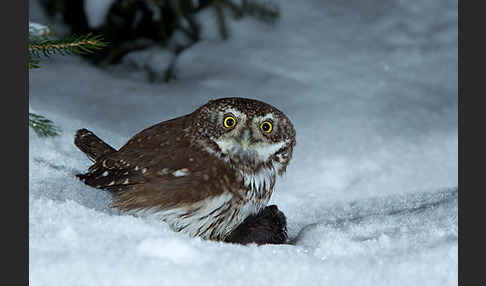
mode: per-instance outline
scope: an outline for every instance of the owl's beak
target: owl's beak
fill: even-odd
[[[251,130],[247,128],[242,131],[240,135],[240,143],[244,151],[246,151],[251,143],[252,141],[252,137]]]

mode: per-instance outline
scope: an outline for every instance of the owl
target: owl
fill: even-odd
[[[114,195],[112,205],[123,212],[139,216],[152,215],[167,223],[173,230],[210,240],[243,243],[284,243],[287,237],[285,216],[274,205],[267,206],[278,176],[284,173],[292,157],[293,148],[296,144],[295,129],[287,116],[273,106],[257,100],[245,98],[224,98],[210,101],[189,114],[156,124],[143,130],[134,136],[117,151],[87,129],[77,130],[74,144],[95,163],[83,174],[77,174],[78,178],[89,186],[109,191]]]

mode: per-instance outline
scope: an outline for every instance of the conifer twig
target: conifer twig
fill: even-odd
[[[31,55],[38,58],[42,55],[47,57],[53,54],[58,53],[62,55],[75,53],[78,54],[84,54],[93,52],[95,50],[101,49],[107,45],[107,43],[103,41],[102,36],[94,36],[91,34],[85,36],[77,37],[72,36],[59,40],[54,40],[48,39],[37,41],[32,41],[29,45],[29,55]]]
[[[72,36],[57,40],[58,39],[52,39],[52,34],[51,29],[43,25],[35,23],[29,23],[29,34],[28,57],[29,69],[34,68],[38,68],[39,58],[42,56],[48,57],[53,54],[60,54],[62,55],[75,53],[78,54],[84,54],[89,53],[107,46],[107,43],[103,41],[102,36],[94,36],[90,34],[78,37]],[[40,137],[49,137],[59,135],[60,129],[54,125],[52,121],[40,115],[29,112],[29,125],[36,133]]]
[[[56,136],[60,134],[60,129],[54,125],[52,121],[40,115],[35,114],[29,112],[29,125],[36,133],[39,137],[49,137]]]

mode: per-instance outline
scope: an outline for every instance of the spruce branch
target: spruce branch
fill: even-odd
[[[42,56],[48,57],[53,54],[59,54],[63,55],[70,54],[86,54],[94,52],[94,50],[98,50],[108,45],[108,43],[104,42],[101,35],[96,35],[88,34],[88,35],[76,37],[77,36],[72,36],[58,40],[45,39],[41,40],[34,40],[29,43],[29,53],[32,57],[39,58]]]
[[[53,54],[59,54],[63,55],[76,53],[77,54],[86,54],[105,47],[108,43],[103,41],[102,36],[89,34],[84,36],[72,36],[61,39],[53,39],[52,29],[40,24],[29,22],[29,29],[28,61],[29,69],[38,68],[39,59],[43,56],[48,57]],[[29,125],[36,133],[40,137],[50,137],[60,135],[60,129],[54,125],[52,121],[40,115],[29,112]]]
[[[52,121],[40,115],[35,114],[29,112],[29,127],[31,127],[36,133],[39,137],[47,137],[58,136],[60,133],[60,129],[54,125]]]

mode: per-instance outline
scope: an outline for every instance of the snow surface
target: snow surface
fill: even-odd
[[[90,66],[77,57],[52,58],[41,63],[41,69],[30,70],[30,109],[54,121],[63,131],[60,137],[40,140],[31,130],[29,150],[29,281],[33,285],[457,285],[458,249],[457,180],[458,165],[457,96],[457,1],[448,0],[290,1],[281,0],[281,19],[273,28],[249,19],[231,23],[232,39],[223,43],[215,35],[209,12],[200,18],[207,26],[206,40],[183,53],[178,61],[177,81],[167,84],[149,84],[134,72],[125,75],[109,73]],[[285,112],[294,123],[297,131],[297,145],[287,173],[278,181],[272,200],[287,214],[289,234],[296,245],[242,246],[206,241],[173,232],[164,224],[150,218],[137,218],[109,208],[110,196],[102,191],[90,188],[75,179],[73,175],[87,169],[91,163],[73,144],[74,131],[86,127],[118,149],[135,133],[155,123],[189,113],[210,99],[229,96],[251,97],[271,103]],[[40,23],[38,10],[30,20]]]

